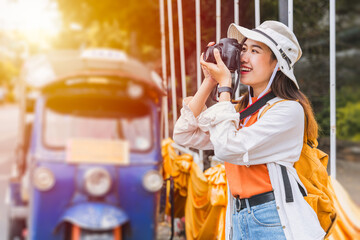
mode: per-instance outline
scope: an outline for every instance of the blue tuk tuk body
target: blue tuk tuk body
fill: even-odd
[[[36,240],[67,239],[82,239],[89,235],[93,239],[122,239],[126,240],[145,239],[155,239],[162,178],[160,171],[162,162],[160,127],[162,90],[157,88],[141,76],[129,72],[104,70],[98,71],[90,70],[60,78],[43,88],[40,96],[37,100],[27,163],[29,182],[29,196],[26,205],[28,209],[27,226],[27,238]],[[112,149],[114,140],[125,140],[128,147],[127,154],[121,155],[127,161],[117,162],[106,152],[102,153],[110,159],[104,162],[97,148]],[[70,159],[69,151],[79,145],[80,152],[74,151],[74,159]],[[78,145],[69,143],[69,136],[79,140]],[[15,192],[17,185],[13,184],[11,191]],[[11,193],[13,196],[19,198],[18,194]],[[92,144],[86,146],[87,141]],[[122,154],[121,150],[115,153]]]

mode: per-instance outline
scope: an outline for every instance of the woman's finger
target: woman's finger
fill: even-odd
[[[215,68],[213,67],[217,67],[216,64],[204,61],[203,59],[200,59],[200,64],[206,68],[207,69],[213,70]]]
[[[225,65],[221,58],[219,50],[215,48],[214,51],[214,56],[216,60],[218,67],[222,66],[226,66]]]
[[[203,57],[204,53],[202,53],[200,57],[200,64],[204,66],[207,66],[208,62],[205,61]]]
[[[215,42],[209,42],[207,46],[211,46],[215,45]]]

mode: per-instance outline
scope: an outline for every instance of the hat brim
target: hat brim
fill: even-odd
[[[289,68],[288,64],[285,59],[281,56],[281,54],[276,46],[271,40],[260,33],[237,25],[233,23],[229,26],[227,34],[228,38],[232,38],[237,39],[240,44],[245,38],[246,38],[263,43],[269,47],[275,55],[278,61],[280,68],[281,71],[294,82],[297,88],[299,89],[299,87],[293,71],[293,67]]]

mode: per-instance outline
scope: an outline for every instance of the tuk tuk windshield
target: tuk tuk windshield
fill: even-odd
[[[44,142],[47,147],[61,149],[65,147],[69,139],[80,138],[115,140],[121,139],[129,141],[131,151],[148,151],[152,145],[152,136],[151,111],[148,105],[140,101],[136,102],[124,99],[98,98],[91,97],[73,98],[58,98],[48,99],[45,109],[44,120],[44,131],[43,138]]]

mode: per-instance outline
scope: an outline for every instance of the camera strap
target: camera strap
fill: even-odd
[[[237,78],[235,82],[235,84],[232,95],[232,98],[235,99],[235,95],[236,91],[239,86],[240,78],[240,54],[239,52],[236,56],[238,57],[236,57],[237,59],[238,64],[239,62],[237,70]]]
[[[250,105],[246,108],[241,111],[240,112],[240,121],[251,115],[252,115],[258,111],[270,100],[276,97],[275,94],[271,91],[269,92]]]

